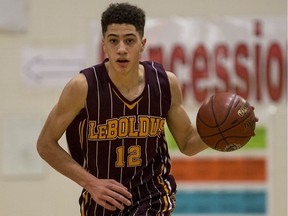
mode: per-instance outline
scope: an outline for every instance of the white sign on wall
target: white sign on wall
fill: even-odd
[[[23,54],[22,58],[23,60],[23,64],[22,73],[24,81],[27,85],[46,86],[57,86],[65,84],[84,67],[86,59],[85,58],[85,49],[82,47],[74,47],[76,48],[58,49],[44,49],[26,48],[23,50]]]

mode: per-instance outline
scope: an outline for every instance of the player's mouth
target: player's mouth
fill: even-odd
[[[129,62],[127,59],[119,59],[116,61],[120,67],[126,67]]]

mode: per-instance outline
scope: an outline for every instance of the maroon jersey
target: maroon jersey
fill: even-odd
[[[164,125],[171,102],[171,96],[169,83],[167,75],[162,66],[158,63],[145,61],[140,63],[144,66],[145,72],[145,86],[142,94],[132,101],[127,100],[115,86],[109,77],[104,63],[85,69],[80,72],[86,76],[88,84],[88,93],[86,102],[86,106],[70,125],[66,132],[68,144],[71,154],[86,170],[98,178],[103,179],[114,179],[127,187],[133,196],[132,201],[132,205],[123,211],[110,212],[95,203],[88,192],[84,190],[80,198],[81,209],[82,215],[143,215],[148,215],[171,211],[174,207],[173,196],[176,189],[176,185],[173,177],[169,174],[170,170],[170,159],[166,140],[164,134]]]

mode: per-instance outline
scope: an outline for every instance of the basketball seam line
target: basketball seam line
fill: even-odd
[[[235,94],[232,100],[232,102],[230,102],[228,111],[224,119],[221,123],[222,124],[218,124],[216,116],[214,109],[214,95],[211,102],[213,116],[218,129],[220,136],[221,134],[222,139],[227,145],[229,144],[227,140],[226,141],[226,137],[222,134],[224,133],[220,130],[220,127],[227,119],[230,113],[235,101],[236,96]],[[218,146],[219,141],[214,145],[215,149],[217,149],[217,144]]]

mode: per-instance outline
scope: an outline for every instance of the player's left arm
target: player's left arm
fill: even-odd
[[[168,77],[170,85],[171,97],[171,105],[167,117],[167,125],[175,140],[178,146],[180,151],[184,154],[190,156],[194,155],[202,151],[208,147],[201,139],[199,135],[195,126],[191,122],[189,117],[182,104],[183,101],[180,86],[178,80],[174,74],[170,72],[167,72]]]

